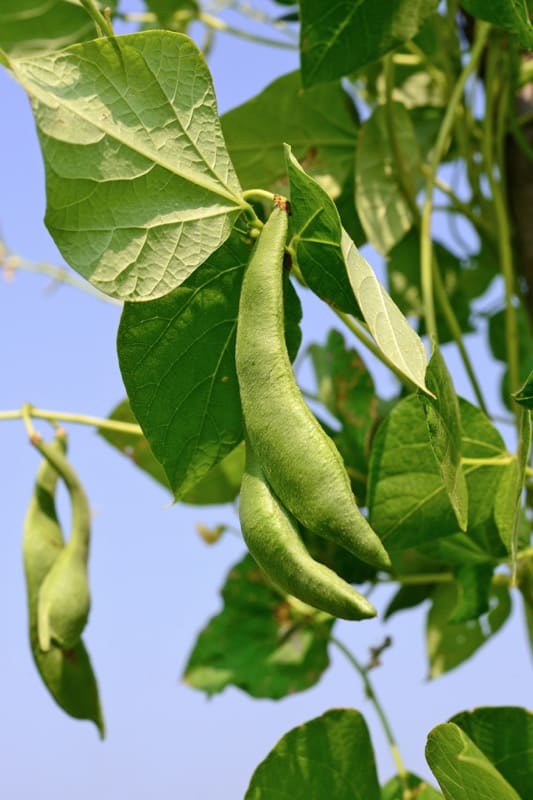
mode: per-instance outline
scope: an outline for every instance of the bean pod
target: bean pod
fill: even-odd
[[[370,602],[333,571],[311,557],[300,537],[296,521],[275,496],[268,485],[254,452],[248,440],[246,448],[246,464],[241,486],[239,513],[243,536],[251,555],[270,580],[285,592],[312,606],[339,618],[358,620],[375,616],[376,611]]]
[[[261,232],[244,277],[241,294],[236,342],[236,364],[244,419],[250,441],[268,482],[284,505],[302,525],[317,534],[332,540],[363,560],[380,568],[390,568],[390,559],[380,540],[358,509],[342,459],[332,440],[327,436],[304,401],[295,379],[285,344],[282,281],[283,256],[288,224],[286,211],[276,207]]]

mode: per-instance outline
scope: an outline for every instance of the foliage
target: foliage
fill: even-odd
[[[283,307],[271,326],[288,371],[300,348],[302,307],[295,286],[312,292],[332,309],[344,331],[333,329],[307,349],[316,380],[313,429],[343,466],[342,481],[354,492],[371,535],[389,551],[392,566],[371,564],[357,543],[346,552],[331,533],[298,518],[302,540],[312,556],[365,593],[386,581],[396,588],[384,617],[429,601],[426,630],[428,674],[433,679],[462,665],[507,623],[514,597],[521,593],[526,628],[533,644],[531,441],[533,278],[529,206],[513,203],[519,179],[531,186],[532,105],[527,91],[533,33],[528,4],[507,0],[438,3],[434,0],[339,2],[330,7],[316,0],[278,1],[279,19],[267,41],[287,45],[278,30],[300,31],[301,71],[289,73],[220,119],[207,60],[187,32],[193,20],[207,28],[206,52],[215,30],[255,37],[214,17],[194,0],[147,0],[140,31],[114,36],[112,27],[128,21],[128,13],[87,0],[5,1],[0,12],[0,62],[23,87],[31,100],[45,166],[48,228],[69,265],[100,291],[124,304],[116,343],[127,396],[96,426],[104,440],[169,490],[175,500],[200,505],[235,501],[245,466],[245,430],[235,353],[243,277],[274,204],[289,216],[282,282]],[[313,686],[329,666],[328,646],[341,647],[378,711],[399,772],[380,788],[367,722],[355,709],[331,710],[286,734],[254,772],[246,799],[287,797],[341,800],[476,799],[525,800],[533,783],[533,718],[526,709],[487,707],[457,714],[430,732],[425,756],[442,792],[407,771],[369,676],[385,648],[377,648],[366,668],[334,636],[335,619],[279,589],[247,555],[230,571],[222,593],[223,609],[206,624],[188,658],[183,680],[210,695],[233,685],[253,696],[278,699]],[[24,529],[31,651],[46,686],[65,712],[103,725],[94,673],[80,635],[68,647],[54,640],[45,654],[37,609],[53,563],[67,548],[56,516],[54,494],[59,471],[49,447],[33,429],[32,408],[0,413],[0,420],[23,416],[32,442],[44,455]],[[296,485],[301,508],[318,487],[306,487],[302,459],[284,457],[277,479],[287,508]],[[457,395],[446,357],[455,348],[469,377],[475,404]],[[385,401],[365,361],[368,350],[396,377],[394,395]],[[479,375],[464,336],[473,333],[491,349],[494,371]],[[514,421],[514,453],[504,444],[492,399],[499,390]],[[282,417],[261,400],[262,437],[291,437]],[[386,260],[390,294],[358,247],[368,242]],[[451,231],[444,243],[432,237],[432,220],[439,209]],[[454,234],[459,223],[471,230],[466,243]],[[483,303],[488,287],[499,296],[497,306]],[[452,169],[463,176],[456,186],[445,181]],[[215,541],[228,526],[223,523],[205,537]],[[272,368],[272,393],[282,373]],[[94,424],[94,419],[70,414],[78,422]],[[255,340],[264,335],[258,315]]]

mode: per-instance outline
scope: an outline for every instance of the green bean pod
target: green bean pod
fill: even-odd
[[[283,256],[288,224],[286,211],[275,208],[260,234],[244,277],[241,294],[236,341],[236,366],[239,383],[243,414],[249,438],[268,482],[283,504],[304,527],[342,546],[361,559],[380,568],[390,568],[390,560],[382,543],[358,509],[342,459],[332,440],[327,436],[306,404],[296,382],[285,344],[282,283]]]
[[[376,611],[370,602],[333,571],[310,556],[299,535],[297,522],[274,495],[267,482],[251,446],[247,441],[246,454],[246,464],[241,486],[239,513],[243,536],[251,555],[270,580],[283,591],[314,607],[339,618],[354,620],[375,617]]]
[[[94,721],[101,735],[104,736],[104,725],[97,684],[88,653],[81,641],[72,650],[64,651],[53,644],[47,652],[42,651],[39,645],[37,626],[37,607],[39,593],[42,583],[64,547],[64,539],[56,511],[55,496],[58,474],[45,457],[39,467],[33,493],[25,518],[23,534],[23,560],[27,591],[30,648],[35,664],[44,684],[58,705],[71,717]],[[56,437],[49,445],[50,451],[65,452],[66,440],[62,437]]]
[[[40,588],[37,605],[37,621],[39,645],[44,652],[48,651],[52,643],[65,650],[73,648],[80,640],[81,634],[87,622],[90,608],[90,594],[87,569],[90,535],[90,511],[87,498],[79,479],[63,453],[57,450],[52,451],[50,445],[41,442],[40,449],[66,484],[71,503],[72,517],[72,531],[69,541],[61,550],[44,579]]]

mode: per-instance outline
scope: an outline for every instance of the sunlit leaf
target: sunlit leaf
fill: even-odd
[[[245,796],[245,800],[280,800],[290,797],[296,800],[379,800],[381,796],[378,783],[373,750],[368,730],[363,716],[358,711],[347,709],[334,709],[288,732],[282,738],[255,771]]]
[[[123,300],[146,300],[165,295],[185,280],[226,240],[245,203],[222,137],[210,74],[201,54],[189,37],[172,32],[150,31],[110,39],[103,38],[47,55],[14,62],[14,74],[31,97],[45,163],[47,196],[46,224],[67,262],[103,292]]]

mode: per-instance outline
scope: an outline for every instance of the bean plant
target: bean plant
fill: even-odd
[[[91,528],[89,503],[74,464],[75,424],[92,425],[117,453],[117,470],[128,462],[164,486],[173,500],[196,505],[227,504],[227,517],[203,535],[214,544],[239,517],[249,553],[230,570],[223,592],[224,609],[205,624],[186,661],[183,676],[189,686],[211,695],[232,684],[255,697],[279,698],[314,686],[328,667],[328,648],[339,647],[361,678],[391,747],[397,774],[380,787],[372,744],[363,711],[335,708],[286,733],[254,771],[244,799],[389,800],[512,800],[533,798],[533,716],[526,708],[486,706],[456,713],[427,733],[426,759],[436,781],[434,786],[409,771],[372,683],[373,670],[387,659],[388,638],[364,664],[334,633],[338,617],[356,628],[376,614],[385,620],[426,603],[428,675],[433,679],[463,665],[504,626],[515,603],[533,647],[533,589],[531,421],[533,402],[533,242],[532,238],[533,134],[531,2],[512,0],[361,0],[349,3],[275,0],[270,17],[254,3],[147,0],[142,14],[92,0],[3,0],[0,10],[0,61],[30,98],[44,163],[47,201],[45,224],[70,268],[64,278],[123,305],[116,345],[126,395],[104,419],[24,405],[0,411],[0,420],[22,420],[36,454],[36,483],[24,524],[23,548],[30,648],[44,686],[65,713],[105,728],[93,664],[82,640],[91,601],[88,576]],[[248,36],[260,47],[299,48],[300,69],[276,79],[256,96],[219,117],[208,62],[214,39],[220,35]],[[323,342],[301,349],[302,299],[314,293],[337,320]],[[65,484],[72,507],[71,533],[63,531],[55,506],[58,484]],[[461,362],[474,403],[457,395],[450,355]],[[385,399],[367,360],[382,362],[395,389]],[[484,340],[494,367],[480,374],[470,343]],[[295,377],[304,358],[313,372],[316,391],[303,390]],[[36,268],[4,245],[1,258],[10,269]],[[239,628],[245,663],[223,641],[230,627]],[[392,589],[388,604],[375,608],[369,594],[384,583]],[[368,244],[372,262],[385,264],[381,279],[359,249]],[[242,25],[225,22],[224,6],[242,16]],[[246,15],[263,24],[264,33],[251,32]],[[36,420],[52,422],[51,431],[36,430]]]

